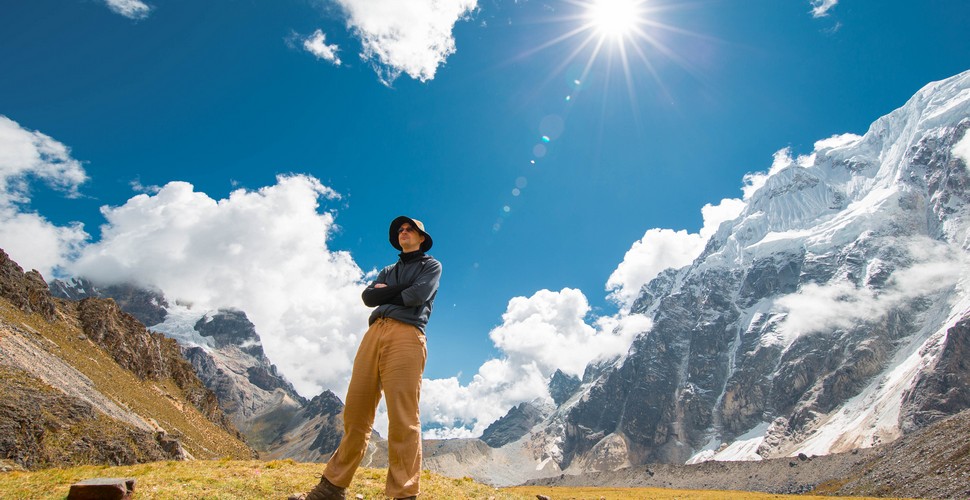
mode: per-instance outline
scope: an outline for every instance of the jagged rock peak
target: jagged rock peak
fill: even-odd
[[[579,378],[572,375],[567,375],[558,368],[551,378],[549,385],[549,389],[550,395],[557,406],[561,405],[566,401],[579,389],[581,382]]]
[[[515,441],[527,434],[531,429],[546,418],[551,410],[536,402],[523,402],[509,410],[507,414],[487,427],[482,435],[481,440],[493,448],[498,448]]]
[[[258,358],[263,357],[263,352],[260,338],[256,331],[255,326],[248,318],[245,312],[235,309],[221,309],[214,313],[206,314],[194,325],[194,329],[204,336],[213,338],[216,347],[220,348],[228,346],[235,346],[248,353]]]
[[[310,417],[325,415],[339,415],[343,410],[344,405],[338,396],[329,390],[325,390],[324,392],[312,398],[305,407],[306,414]]]
[[[15,306],[27,313],[37,313],[50,322],[56,319],[56,307],[49,292],[45,281],[38,271],[32,270],[25,273],[19,264],[10,259],[4,251],[0,248],[0,295],[8,300]]]

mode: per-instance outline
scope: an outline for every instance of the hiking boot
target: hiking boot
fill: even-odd
[[[331,483],[322,475],[320,483],[313,488],[310,492],[290,496],[287,500],[345,500],[345,494],[346,488],[339,487]]]

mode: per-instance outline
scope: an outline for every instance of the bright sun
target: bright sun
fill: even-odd
[[[642,13],[640,7],[642,0],[592,0],[587,5],[587,16],[590,26],[598,32],[602,37],[625,38],[632,34],[642,21]]]
[[[664,14],[674,10],[684,8],[685,3],[672,0],[562,0],[566,5],[561,16],[551,20],[568,22],[568,27],[566,31],[538,46],[526,51],[527,55],[567,41],[571,48],[555,71],[559,72],[568,68],[578,69],[578,77],[573,80],[578,85],[586,80],[596,67],[607,70],[603,74],[609,79],[613,68],[619,66],[623,72],[631,98],[635,100],[635,78],[639,78],[641,66],[663,87],[653,60],[665,58],[689,67],[687,63],[670,45],[678,36],[693,36],[690,32],[663,22]],[[579,59],[587,60],[581,66],[572,64]],[[601,61],[605,62],[604,66],[597,65]]]

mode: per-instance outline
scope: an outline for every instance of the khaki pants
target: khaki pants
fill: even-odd
[[[385,396],[389,419],[388,440],[388,473],[385,493],[392,498],[403,498],[419,494],[419,480],[422,456],[419,410],[420,387],[427,355],[425,335],[416,327],[396,320],[384,318],[374,322],[366,332],[357,351],[344,409],[344,435],[339,446],[327,464],[324,475],[333,485],[347,488],[366,451],[382,390]]]

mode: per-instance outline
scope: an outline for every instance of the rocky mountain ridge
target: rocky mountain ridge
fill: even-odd
[[[219,409],[215,395],[203,386],[173,340],[148,331],[112,301],[94,298],[72,303],[52,297],[38,272],[25,272],[0,249],[0,372],[0,456],[29,469],[83,463],[132,463],[155,460],[227,456],[247,459],[255,455]]]
[[[204,385],[216,395],[219,406],[250,444],[265,458],[291,458],[306,461],[325,461],[336,447],[342,434],[342,421],[339,417],[344,404],[329,390],[308,401],[300,395],[264,354],[259,334],[244,312],[234,309],[200,311],[168,301],[163,293],[132,284],[101,285],[82,277],[65,281],[55,280],[48,285],[52,294],[62,298],[85,301],[93,297],[117,299],[123,308],[148,319],[158,320],[148,328],[179,342],[184,356]]]

